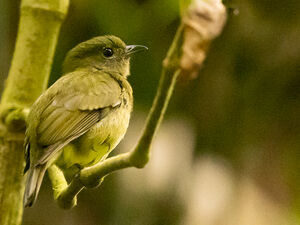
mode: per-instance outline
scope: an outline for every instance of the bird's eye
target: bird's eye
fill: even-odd
[[[103,51],[103,55],[106,57],[111,57],[113,54],[113,50],[110,48],[104,48]]]

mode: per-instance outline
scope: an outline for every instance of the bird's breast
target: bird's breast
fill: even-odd
[[[112,110],[108,115],[95,125],[92,129],[82,136],[76,141],[77,143],[78,151],[82,154],[87,156],[87,158],[93,158],[93,164],[95,163],[105,156],[117,146],[124,136],[128,127],[130,118],[131,108],[123,103],[120,106]]]
[[[112,149],[115,147],[124,136],[128,127],[130,118],[130,114],[131,110],[126,106],[122,104],[122,105],[115,109],[110,113],[104,119],[99,122],[89,131],[87,135],[89,136],[90,135],[94,136],[101,142],[108,144],[107,141],[110,144]]]

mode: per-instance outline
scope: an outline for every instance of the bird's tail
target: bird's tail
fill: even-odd
[[[31,207],[34,203],[36,199],[39,192],[40,187],[46,170],[46,164],[42,165],[39,165],[29,169],[25,189],[24,198],[23,203],[24,201],[24,207]]]

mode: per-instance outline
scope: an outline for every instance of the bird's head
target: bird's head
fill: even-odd
[[[108,72],[112,71],[120,73],[125,76],[129,75],[129,63],[130,57],[133,53],[148,49],[147,47],[140,45],[127,45],[119,38],[115,36],[99,36],[79,44],[69,51],[65,59],[63,66],[63,73],[66,73],[74,71],[78,69],[83,69],[88,68],[107,71]]]

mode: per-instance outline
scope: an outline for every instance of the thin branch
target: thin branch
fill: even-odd
[[[60,195],[68,186],[67,180],[66,182],[63,172],[55,165],[53,165],[49,168],[48,169],[48,174],[52,184],[54,195],[54,199],[57,200],[60,196]],[[65,208],[69,205],[76,205],[77,199],[76,197],[73,198],[69,201],[65,199],[63,200],[65,201],[58,201],[59,205],[61,208]],[[74,196],[78,193],[72,193]],[[70,192],[72,188],[69,188]],[[78,194],[79,192],[82,189],[79,189]]]
[[[180,74],[194,73],[198,71],[204,60],[207,50],[207,46],[211,40],[217,36],[221,31],[226,19],[225,10],[220,0],[196,0],[191,5],[186,14],[183,15],[182,23],[179,27],[166,57],[163,62],[163,66],[159,86],[142,135],[137,145],[132,151],[109,158],[93,166],[84,169],[73,179],[69,185],[62,190],[58,185],[65,184],[65,178],[62,176],[57,176],[56,168],[48,170],[50,177],[54,177],[55,180],[62,179],[61,181],[52,181],[55,192],[55,198],[60,206],[64,208],[72,208],[76,203],[76,195],[85,187],[89,188],[99,185],[105,176],[115,171],[125,168],[132,167],[141,168],[145,166],[149,160],[149,154],[153,138],[156,133],[163,118],[175,86],[177,78]],[[192,54],[196,57],[194,60],[189,58]],[[210,18],[208,21],[206,18]]]

